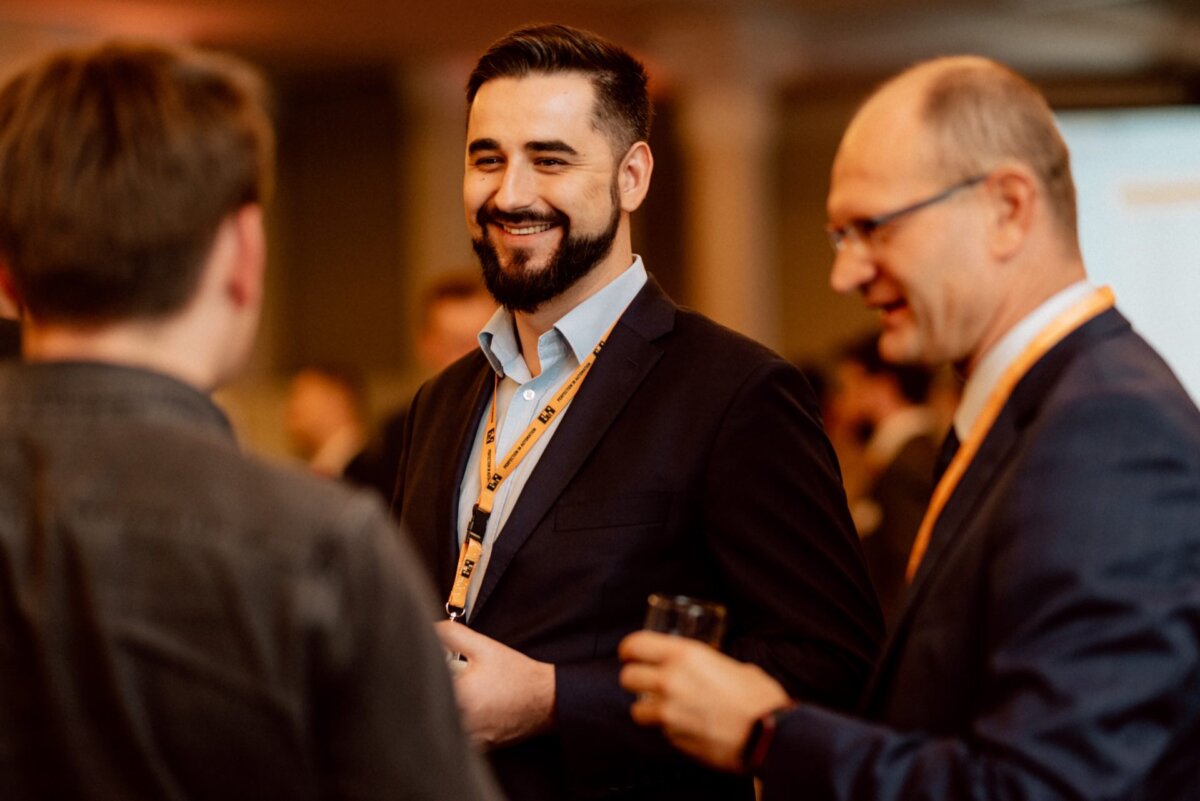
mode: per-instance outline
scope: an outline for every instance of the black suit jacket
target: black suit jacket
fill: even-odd
[[[770,753],[764,778],[767,799],[789,798],[798,787],[811,799],[1193,799],[1200,783],[1200,414],[1164,363],[1115,310],[1091,321],[1046,354],[1020,382],[941,516],[909,595],[909,601],[864,698],[861,720],[807,706],[786,717]]]
[[[879,614],[850,521],[834,455],[823,432],[813,393],[797,370],[766,348],[673,304],[651,280],[627,309],[531,475],[498,538],[469,625],[533,657],[556,665],[556,719],[553,733],[492,753],[500,783],[514,800],[579,797],[752,798],[748,780],[708,773],[673,753],[658,732],[636,728],[628,714],[632,698],[618,686],[616,648],[621,637],[640,627],[651,592],[679,593],[723,601],[730,611],[727,651],[763,666],[798,696],[839,707],[852,704],[865,679],[882,633]],[[458,491],[473,437],[492,390],[493,372],[480,352],[461,360],[421,389],[410,407],[394,510],[419,547],[443,596],[447,595],[456,564]]]

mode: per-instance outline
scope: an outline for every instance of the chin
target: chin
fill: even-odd
[[[881,336],[878,344],[880,356],[886,361],[893,364],[916,364],[927,363],[927,355],[911,332],[885,330]]]

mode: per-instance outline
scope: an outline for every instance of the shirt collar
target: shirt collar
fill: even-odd
[[[984,356],[965,384],[962,397],[954,416],[954,428],[960,440],[964,440],[982,411],[993,388],[1008,368],[1047,325],[1094,289],[1088,280],[1081,280],[1060,291],[1045,301],[1005,334]]]
[[[578,363],[588,356],[605,333],[621,315],[649,279],[641,257],[635,255],[632,265],[606,285],[572,309],[556,322],[553,327],[539,338],[539,356],[544,363],[547,352],[564,347],[569,348]],[[528,369],[525,365],[517,338],[512,313],[502,307],[495,312],[478,336],[480,348],[496,373],[501,377],[510,376],[519,381],[528,380]]]

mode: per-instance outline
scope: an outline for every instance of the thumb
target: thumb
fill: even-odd
[[[489,640],[486,636],[474,631],[464,624],[447,620],[435,623],[435,630],[444,647],[450,652],[460,654],[469,661],[473,661],[486,647]]]

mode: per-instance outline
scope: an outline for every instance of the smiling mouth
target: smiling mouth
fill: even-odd
[[[500,226],[506,234],[517,236],[526,236],[541,233],[548,230],[553,227],[550,223],[539,223],[541,224],[525,225],[518,226],[501,224]]]

